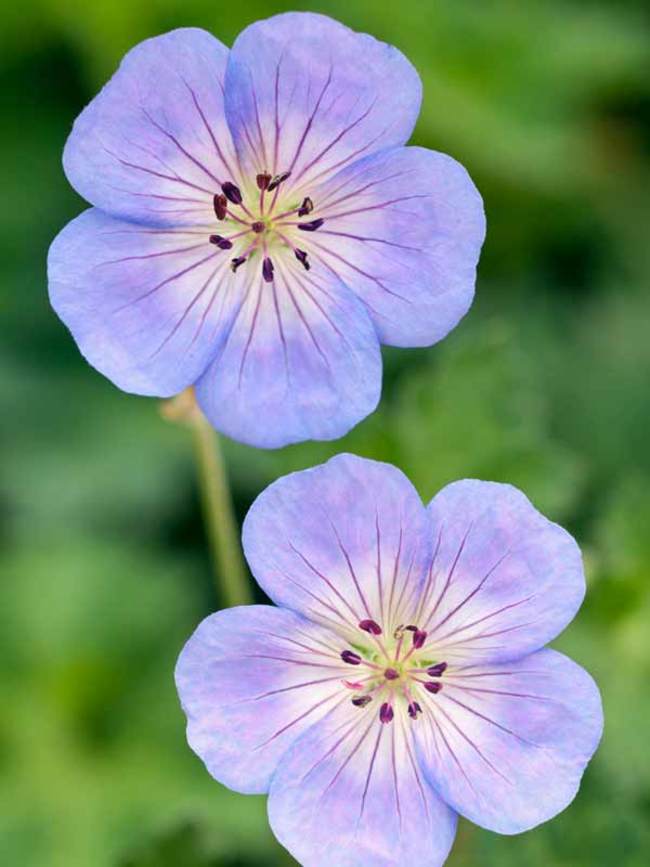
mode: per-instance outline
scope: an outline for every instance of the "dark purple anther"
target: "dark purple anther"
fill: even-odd
[[[226,198],[235,205],[240,205],[243,200],[240,189],[233,183],[229,181],[227,181],[222,184],[222,190]]]
[[[432,677],[440,677],[448,667],[446,662],[442,662],[432,666],[427,669],[427,674]]]
[[[385,724],[389,723],[393,720],[394,714],[392,706],[388,703],[383,703],[381,706],[379,716],[381,722]]]
[[[246,257],[237,257],[232,260],[231,265],[231,269],[234,273],[246,260]]]
[[[252,222],[251,229],[256,233],[263,233],[266,227],[264,222],[260,221]]]
[[[377,636],[382,634],[382,630],[378,623],[373,620],[369,619],[364,619],[359,624],[359,628],[364,631]]]
[[[408,706],[408,714],[412,719],[416,719],[418,714],[422,712],[421,707],[418,702],[411,702]]]
[[[269,283],[273,282],[274,276],[274,267],[272,261],[269,257],[266,257],[263,262],[262,274],[265,281]]]
[[[416,649],[420,649],[424,644],[426,640],[427,636],[427,632],[419,629],[413,632],[413,647]]]
[[[272,178],[271,174],[267,172],[262,172],[264,173],[257,174],[256,179],[257,186],[259,190],[265,190],[268,188]]]
[[[364,695],[362,696],[356,697],[351,700],[353,705],[359,707],[364,707],[371,702],[372,699],[370,695]]]
[[[428,682],[424,684],[426,690],[431,693],[436,694],[442,689],[442,684],[439,682]]]
[[[310,222],[298,224],[298,229],[308,232],[313,232],[319,229],[324,223],[324,219],[320,218]]]
[[[305,197],[298,211],[298,216],[305,216],[312,212],[314,208],[314,205],[312,199],[308,197]]]
[[[399,672],[392,668],[387,668],[384,673],[385,678],[388,680],[394,680],[399,679]]]
[[[214,234],[209,237],[209,241],[213,244],[224,250],[231,249],[233,245],[231,241],[219,235]]]
[[[340,655],[342,660],[346,663],[353,665],[358,665],[362,662],[362,658],[357,654],[349,650],[344,650]]]
[[[283,182],[290,177],[291,173],[290,171],[287,171],[274,176],[271,180],[267,188],[269,192],[273,190],[279,186]]]
[[[310,270],[311,265],[308,260],[308,254],[304,251],[300,249],[295,249],[295,256],[301,263],[306,270]]]
[[[213,198],[213,204],[216,215],[218,220],[224,220],[226,216],[227,212],[227,200],[225,196],[221,194],[215,194]]]

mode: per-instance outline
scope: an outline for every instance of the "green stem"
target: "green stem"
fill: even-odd
[[[226,469],[218,435],[201,413],[196,412],[191,423],[197,462],[198,474],[206,526],[214,568],[217,591],[225,607],[252,603],[251,587],[240,544],[240,535],[234,513]]]

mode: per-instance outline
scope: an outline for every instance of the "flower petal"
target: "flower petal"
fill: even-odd
[[[291,608],[314,620],[329,624],[359,642],[369,637],[357,627],[362,620],[371,619],[388,632],[404,621],[423,585],[430,560],[431,536],[427,513],[415,489],[402,473],[390,465],[342,454],[317,467],[283,477],[268,487],[255,501],[246,518],[243,530],[244,549],[254,575],[266,593],[277,603]]]
[[[176,669],[176,682],[182,705],[188,719],[188,742],[215,778],[236,791],[247,793],[265,792],[279,760],[290,744],[308,727],[343,701],[349,703],[348,695],[340,682],[349,672],[338,656],[329,633],[291,612],[269,606],[255,605],[222,610],[204,619],[181,652]]]
[[[418,114],[421,100],[421,83],[413,66],[398,50],[367,35],[357,33],[325,16],[309,13],[286,13],[252,24],[239,35],[230,54],[226,76],[226,115],[240,156],[251,171],[292,172],[290,184],[312,181],[362,156],[382,148],[404,143],[410,136]]]
[[[426,346],[443,338],[463,317],[472,303],[479,255],[485,234],[485,219],[481,197],[465,169],[449,156],[422,148],[410,147],[384,151],[356,162],[309,192],[317,214],[326,224],[308,240],[307,248],[315,261],[335,270],[365,303],[382,342],[398,346]]]
[[[545,649],[515,662],[471,666],[444,679],[443,689],[434,696],[427,694],[421,701],[423,709],[416,732],[417,751],[428,780],[445,801],[461,814],[482,827],[504,834],[513,834],[527,830],[551,818],[566,807],[576,796],[583,771],[596,749],[602,733],[602,710],[599,692],[591,677],[579,666],[560,653]]]
[[[307,275],[296,262],[294,266],[277,258],[272,284],[266,281],[255,257],[239,271],[242,301],[233,325],[221,350],[206,373],[197,383],[197,400],[216,428],[235,439],[260,447],[272,448],[307,439],[337,439],[375,409],[381,392],[381,358],[375,330],[361,303],[332,275]]]
[[[448,484],[429,505],[437,548],[431,581],[422,603],[424,625],[440,659],[477,662],[483,660],[501,661],[516,658],[543,646],[559,634],[574,617],[583,599],[585,588],[581,554],[573,538],[564,530],[541,515],[520,491],[509,485],[470,480]]]
[[[191,384],[203,372],[219,346],[219,340],[233,314],[234,298],[232,287],[239,291],[229,267],[229,254],[208,243],[208,231],[156,229],[114,219],[96,209],[89,209],[68,224],[54,240],[48,258],[50,303],[72,333],[82,353],[92,365],[127,392],[169,397]]]
[[[114,76],[78,117],[64,151],[64,168],[71,183],[84,198],[113,215],[157,225],[201,224],[214,217],[211,200],[221,181],[231,178],[237,170],[234,149],[223,111],[223,83],[228,51],[216,38],[201,29],[189,28],[178,30],[144,41],[128,52]]]
[[[456,815],[436,794],[426,781],[415,759],[411,728],[415,726],[399,716],[390,724],[382,726],[376,714],[344,706],[318,722],[297,741],[283,758],[271,782],[268,807],[271,826],[278,839],[304,867],[367,867],[392,867],[397,864],[443,865],[455,836]]]

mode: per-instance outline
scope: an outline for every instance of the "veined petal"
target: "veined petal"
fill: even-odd
[[[241,160],[254,171],[293,172],[288,185],[312,182],[360,157],[386,147],[405,143],[410,136],[420,108],[421,84],[415,69],[398,50],[367,35],[357,33],[325,16],[309,13],[286,13],[253,24],[243,31],[232,46],[226,76],[226,114]]]
[[[541,515],[520,491],[509,485],[465,479],[448,485],[434,498],[429,507],[437,549],[430,581],[421,603],[422,623],[439,658],[459,662],[500,661],[518,658],[545,645],[559,634],[573,618],[581,604],[586,589],[579,547],[567,532]]]
[[[88,201],[113,215],[156,225],[195,225],[214,220],[212,198],[222,181],[232,179],[237,172],[237,161],[223,109],[223,83],[228,52],[224,45],[206,31],[187,27],[144,41],[128,52],[114,76],[78,117],[64,151],[64,167],[71,184]]]
[[[91,208],[69,223],[54,240],[48,255],[49,292],[52,305],[72,333],[87,361],[125,391],[169,397],[193,383],[208,365],[232,316],[239,288],[228,266],[229,254],[208,243],[208,230],[151,228],[118,220]]]
[[[190,746],[202,759],[211,775],[234,790],[246,793],[264,793],[279,760],[290,744],[306,729],[349,697],[340,681],[350,673],[338,656],[330,633],[291,612],[269,606],[255,605],[222,610],[204,619],[182,651],[176,669],[176,683],[183,708],[188,718],[187,735]]]
[[[473,300],[477,264],[485,233],[485,219],[481,197],[465,169],[451,157],[418,147],[389,149],[354,163],[309,191],[319,215],[326,223],[308,242],[308,248],[315,262],[336,270],[366,305],[382,342],[398,346],[419,346],[430,345],[443,338],[467,312]]]
[[[346,705],[335,711],[308,730],[284,756],[271,782],[268,806],[271,827],[280,841],[304,867],[367,867],[392,867],[397,864],[443,865],[455,836],[456,815],[431,788],[417,764],[411,730],[416,726],[401,718],[382,726],[376,713],[361,712]]]
[[[204,412],[217,429],[238,440],[260,447],[272,448],[307,439],[337,439],[375,409],[381,392],[381,359],[377,337],[369,317],[361,304],[337,278],[330,274],[306,274],[300,266],[276,257],[272,283],[264,279],[260,262],[255,256],[238,274],[241,281],[242,301],[226,340],[211,366],[197,384],[197,398]]]
[[[312,619],[327,623],[359,643],[371,638],[357,627],[364,620],[373,620],[387,633],[392,632],[412,610],[424,583],[430,560],[431,536],[427,513],[415,489],[400,471],[389,465],[346,454],[336,456],[323,465],[283,477],[267,488],[253,504],[244,522],[243,543],[247,559],[259,584],[276,603],[289,607]]]
[[[428,695],[422,698],[423,713],[414,727],[418,753],[427,779],[445,801],[461,814],[482,827],[504,834],[513,834],[527,830],[551,818],[566,807],[576,795],[584,769],[596,749],[602,733],[602,710],[599,692],[591,677],[579,666],[560,653],[546,649],[514,662],[470,666],[445,678],[442,690],[434,696]]]

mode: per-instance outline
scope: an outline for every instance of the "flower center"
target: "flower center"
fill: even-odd
[[[363,674],[353,682],[343,681],[346,687],[354,692],[351,702],[355,707],[363,708],[375,701],[379,702],[379,718],[384,725],[393,721],[396,711],[405,710],[413,721],[423,712],[421,702],[424,698],[424,692],[435,696],[443,687],[441,679],[448,667],[447,662],[436,662],[428,658],[430,651],[426,648],[427,632],[416,625],[399,625],[390,638],[384,636],[384,631],[377,621],[369,619],[358,623],[359,629],[369,636],[375,646],[353,645],[354,649],[344,649],[340,655],[343,662],[353,666],[358,666]]]
[[[255,183],[258,193],[247,204],[240,188],[233,181],[225,181],[221,186],[221,191],[213,195],[213,206],[217,220],[226,222],[235,231],[231,234],[210,234],[209,241],[221,249],[230,251],[237,241],[239,249],[231,261],[231,270],[235,272],[257,254],[262,258],[262,278],[271,284],[275,278],[275,266],[270,254],[270,248],[278,244],[290,251],[307,271],[311,268],[307,252],[295,243],[292,237],[294,230],[315,233],[325,222],[322,218],[300,220],[314,211],[314,201],[307,195],[298,202],[288,203],[284,210],[279,203],[281,186],[292,175],[289,170],[273,176],[267,170],[256,175]]]

